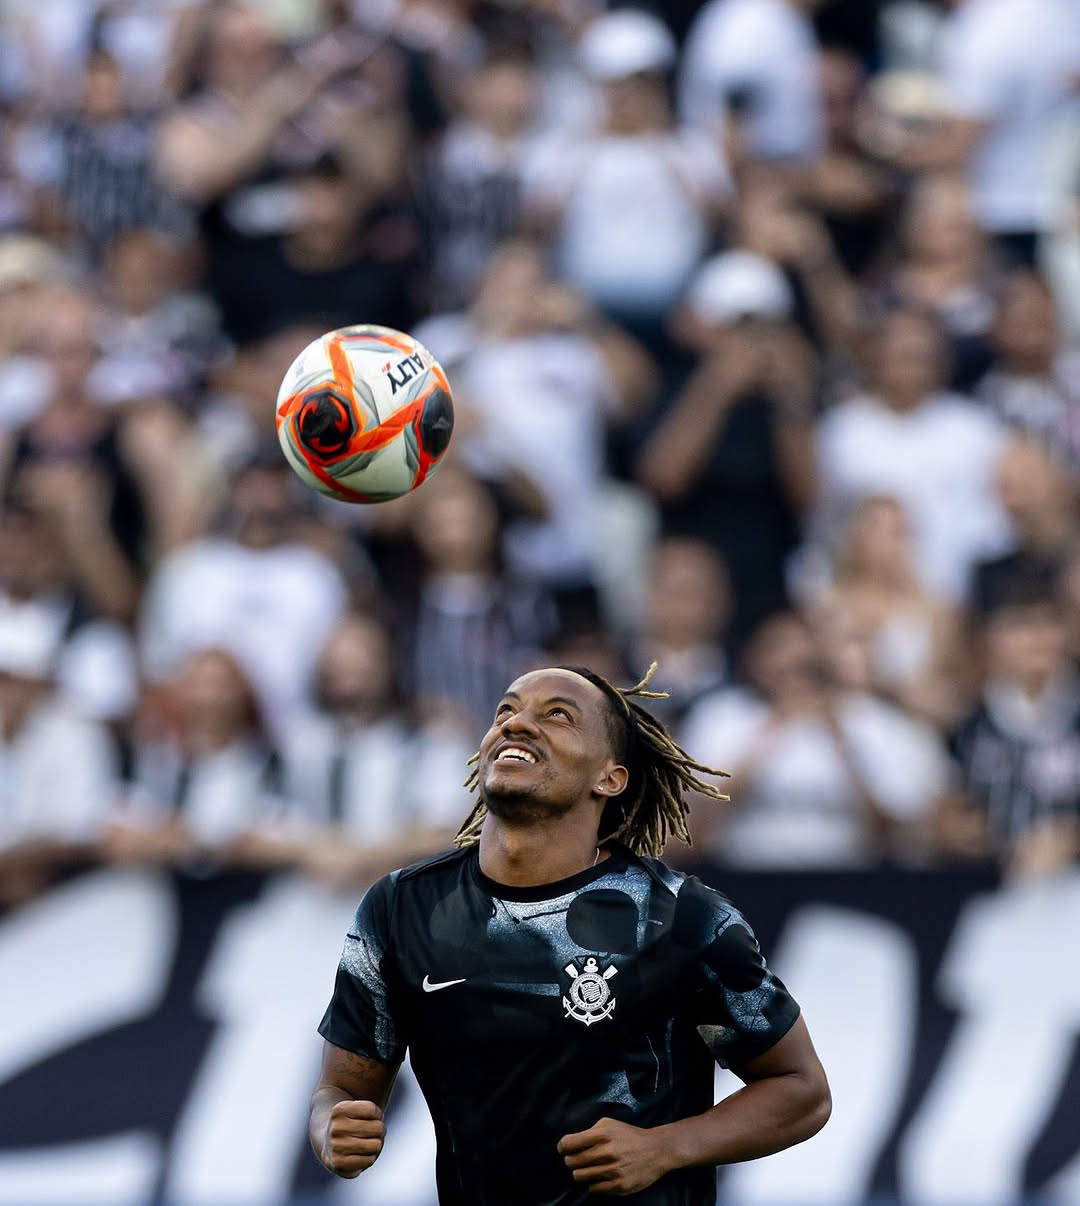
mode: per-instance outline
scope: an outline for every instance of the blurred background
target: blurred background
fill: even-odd
[[[585,663],[623,683],[658,659],[663,718],[697,758],[733,772],[731,807],[698,803],[694,848],[669,857],[734,897],[805,1009],[834,1086],[834,1120],[811,1145],[719,1176],[723,1201],[781,1203],[1080,1201],[1080,188],[1080,1],[1053,0],[668,0],[652,9],[578,0],[2,0],[0,41],[0,1203],[252,1204],[306,1200],[433,1206],[431,1132],[414,1081],[401,1075],[381,1162],[357,1183],[332,1183],[306,1150],[305,1120],[321,1044],[315,1034],[355,899],[374,876],[446,846],[469,808],[463,767],[507,681],[537,663]],[[272,422],[278,381],[298,350],[324,330],[361,321],[411,329],[447,366],[459,413],[451,457],[414,497],[366,509],[306,492],[281,459]]]

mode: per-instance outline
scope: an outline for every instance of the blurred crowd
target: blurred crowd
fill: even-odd
[[[68,867],[93,861],[198,867],[297,868],[336,888],[445,847],[467,811],[465,764],[510,678],[537,663],[586,664],[624,683],[658,660],[664,720],[699,760],[732,772],[730,807],[700,801],[693,822],[699,852],[738,867],[843,868],[995,859],[1010,875],[1046,874],[1080,857],[1080,0],[671,0],[647,9],[585,0],[3,0],[0,32],[0,905],[26,900]],[[444,363],[454,387],[458,425],[448,462],[412,497],[365,509],[308,492],[281,459],[272,423],[278,382],[298,350],[322,331],[363,321],[412,330]]]

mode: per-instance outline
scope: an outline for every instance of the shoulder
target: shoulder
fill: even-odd
[[[630,862],[639,866],[661,891],[673,897],[677,898],[688,877],[684,874],[676,871],[670,867],[659,858],[633,854],[627,850],[626,855]]]
[[[680,947],[692,952],[710,951],[735,963],[746,957],[759,958],[757,942],[750,922],[733,901],[720,890],[710,887],[694,875],[684,875],[679,893],[673,928],[673,938]]]
[[[473,854],[472,848],[455,848],[420,860],[407,866],[385,878],[394,880],[398,885],[459,870]]]
[[[677,899],[677,917],[685,937],[688,933],[697,934],[696,944],[708,944],[731,925],[738,924],[750,931],[743,914],[725,894],[707,885],[696,876],[675,870],[658,858],[627,853],[629,861],[637,864],[662,891]]]

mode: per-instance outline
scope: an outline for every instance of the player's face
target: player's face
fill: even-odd
[[[532,672],[515,681],[497,705],[493,722],[480,746],[480,791],[491,814],[508,819],[537,819],[563,813],[584,802],[595,803],[606,795],[617,794],[624,782],[612,751],[606,721],[607,700],[595,685],[569,671],[555,669]]]

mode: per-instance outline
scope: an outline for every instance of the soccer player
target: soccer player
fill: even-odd
[[[598,1194],[625,1196],[648,1206],[702,1206],[716,1202],[713,1166],[765,1156],[811,1137],[831,1112],[827,1081],[796,1003],[766,966],[746,920],[726,898],[658,860],[669,832],[687,841],[687,791],[721,799],[720,792],[634,697],[659,698],[647,688],[655,665],[641,683],[622,691],[585,668],[539,670],[517,679],[500,701],[466,783],[479,797],[452,850],[393,873],[374,883],[357,908],[320,1032],[326,1040],[321,1077],[311,1103],[310,1138],[321,1163],[342,1177],[354,1177],[372,1165],[384,1142],[383,1110],[406,1049],[432,1115],[438,1142],[436,1175],[441,1206],[572,1206]],[[713,1106],[713,1060],[734,1070],[746,1086]]]

